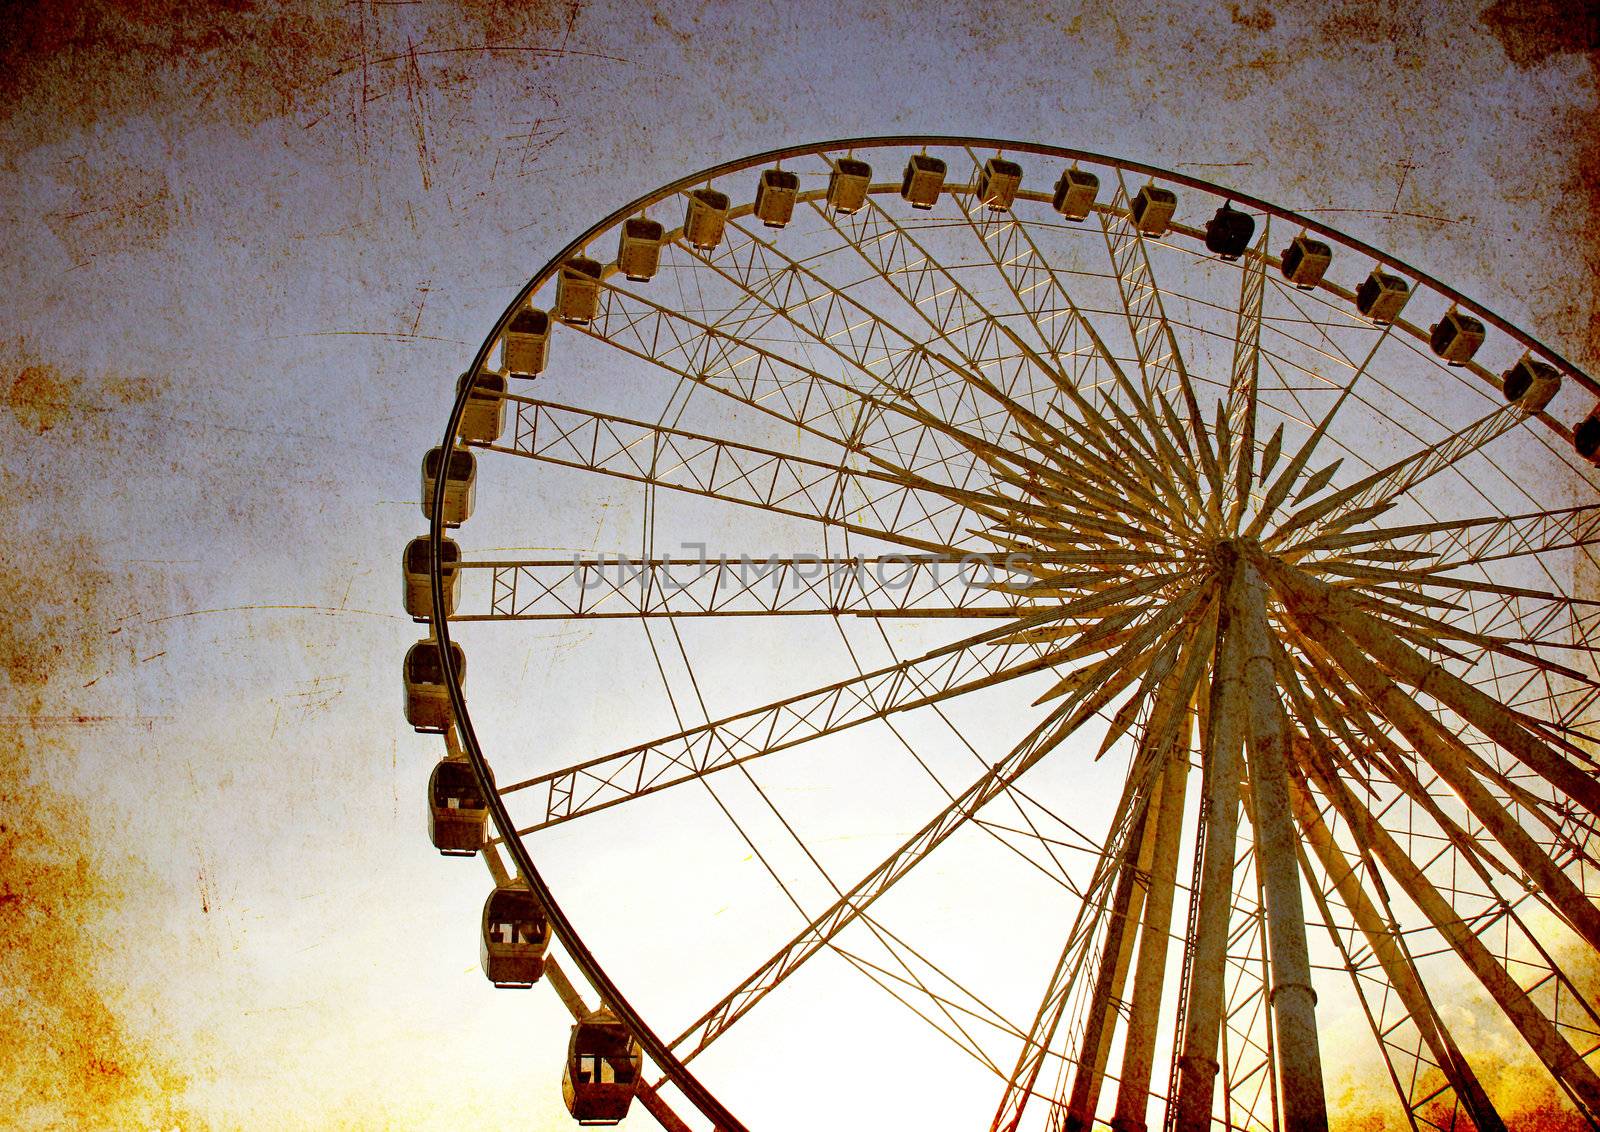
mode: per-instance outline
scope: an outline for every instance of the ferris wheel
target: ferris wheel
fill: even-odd
[[[1516,1116],[1512,1071],[1600,1123],[1598,646],[1600,613],[1600,385],[1550,349],[1440,281],[1316,221],[1190,177],[1092,153],[1003,140],[897,137],[791,147],[695,173],[618,210],[552,257],[507,307],[459,382],[443,443],[423,458],[424,535],[405,548],[406,609],[430,628],[405,658],[406,718],[447,747],[429,782],[429,835],[441,853],[483,856],[493,876],[479,928],[484,971],[498,987],[552,983],[575,1016],[563,1093],[579,1123],[615,1123],[643,1106],[667,1129],[924,1128],[1317,1129],[1354,1104],[1402,1127],[1502,1129]]]

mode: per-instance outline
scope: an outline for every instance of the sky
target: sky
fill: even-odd
[[[474,863],[442,861],[425,843],[421,796],[437,742],[410,733],[400,715],[399,659],[417,631],[399,609],[399,548],[420,529],[416,462],[441,433],[455,378],[514,291],[569,239],[627,200],[695,169],[784,144],[866,134],[963,133],[1063,144],[1192,173],[1325,220],[1452,283],[1593,373],[1600,354],[1595,17],[1566,4],[1298,4],[984,5],[343,3],[282,5],[11,5],[0,19],[0,215],[7,294],[0,334],[0,510],[8,529],[0,564],[9,616],[1,627],[0,1031],[28,1036],[0,1051],[0,1104],[27,1128],[565,1128],[557,1082],[567,1019],[551,993],[493,994],[476,971],[476,917],[488,879]],[[581,664],[555,675],[558,642],[525,652],[533,687],[566,687],[600,713],[619,687]],[[596,916],[629,914],[579,884],[573,900]]]

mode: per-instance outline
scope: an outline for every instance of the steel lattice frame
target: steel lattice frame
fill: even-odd
[[[1572,451],[1572,429],[1600,388],[1558,354],[1441,282],[1313,220],[1187,176],[1090,153],[997,139],[894,137],[790,147],[696,173],[620,209],[569,245],[521,289],[467,371],[484,370],[513,315],[551,286],[560,266],[642,211],[674,209],[700,184],[753,195],[755,171],[781,165],[805,178],[791,228],[769,232],[739,203],[713,250],[668,232],[657,278],[632,283],[607,266],[595,319],[551,328],[552,371],[578,342],[633,358],[667,379],[659,421],[513,392],[507,434],[479,448],[485,469],[521,459],[642,486],[648,545],[659,492],[795,523],[825,536],[815,557],[733,546],[734,557],[540,558],[465,557],[466,600],[449,618],[436,564],[433,633],[463,622],[637,620],[793,617],[883,627],[911,622],[948,627],[935,646],[769,702],[519,779],[487,791],[497,846],[538,894],[570,959],[692,1108],[725,1132],[744,1128],[686,1066],[815,955],[832,950],[997,1075],[993,1129],[1017,1129],[1030,1099],[1050,1130],[1104,1126],[1315,1128],[1327,1125],[1314,984],[1344,977],[1410,1127],[1505,1126],[1429,988],[1453,960],[1585,1117],[1600,1119],[1600,1017],[1590,987],[1552,939],[1600,952],[1593,835],[1600,808],[1594,729],[1600,601],[1572,587],[1600,576],[1594,472]],[[671,1041],[656,1035],[585,945],[540,874],[525,837],[857,728],[908,718],[945,707],[1013,684],[1041,690],[1031,727],[924,824],[864,874]],[[1060,887],[1077,912],[1030,1017],[1006,1018],[938,969],[870,909],[956,832],[979,827]],[[1051,841],[1028,816],[1048,814],[1021,780],[1045,758],[1093,758],[1126,757],[1124,783],[1099,832]],[[1549,411],[1530,414],[1500,398],[1500,374],[1523,350],[1559,369],[1566,383]],[[1449,368],[1428,353],[1426,321],[1455,309],[1490,327],[1482,361]],[[1329,277],[1309,291],[1286,284],[1272,242],[1310,232],[1335,248]],[[1353,287],[1375,266],[1405,276],[1414,290],[1402,317],[1378,326],[1356,314]],[[1207,255],[1200,223],[1225,201],[1254,215],[1260,234],[1234,263]],[[1069,162],[1100,175],[1100,199],[1081,225],[1053,213],[1046,185]],[[848,151],[873,161],[876,177],[864,208],[846,215],[827,207],[825,177]],[[910,153],[933,151],[950,170],[933,209],[908,209],[893,177]],[[986,157],[999,151],[1024,163],[1027,177],[1009,208],[988,208],[975,190]],[[1144,179],[1179,192],[1178,221],[1159,236],[1139,230],[1129,206]],[[458,727],[446,742],[493,783],[447,647],[442,658]],[[721,406],[743,437],[681,426],[691,398]],[[858,922],[895,960],[885,967],[838,938]],[[441,489],[430,522],[435,565],[444,534]],[[670,1129],[684,1126],[648,1087],[648,1106]],[[444,435],[454,445],[468,398],[463,388]],[[983,812],[1004,797],[1026,830]]]

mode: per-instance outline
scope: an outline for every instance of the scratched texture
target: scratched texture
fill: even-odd
[[[433,748],[402,731],[395,668],[413,628],[397,614],[396,550],[417,529],[414,456],[436,439],[452,376],[511,292],[552,250],[615,205],[692,167],[793,140],[921,130],[1038,138],[1180,167],[1323,217],[1460,285],[1592,369],[1600,356],[1600,136],[1596,7],[1582,2],[1066,5],[1005,0],[940,5],[779,3],[138,3],[8,4],[0,15],[0,196],[7,315],[0,331],[0,522],[0,696],[0,1111],[23,1128],[565,1127],[551,1081],[564,1037],[552,995],[475,1000],[464,1022],[458,996],[472,987],[477,889],[442,871],[424,844],[418,802]],[[1518,1127],[1576,1127],[1538,1080],[1505,1084]],[[1345,1129],[1384,1129],[1359,1066],[1335,1084]],[[1482,1005],[1455,1006],[1464,1030]]]

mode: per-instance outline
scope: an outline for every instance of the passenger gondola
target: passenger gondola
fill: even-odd
[[[476,473],[476,459],[470,451],[460,448],[451,450],[444,479],[443,521],[447,527],[458,527],[470,517],[475,501]],[[435,497],[435,484],[440,467],[444,462],[444,449],[434,446],[423,458],[421,473],[421,505],[424,516],[431,520]]]
[[[944,183],[947,169],[944,161],[926,154],[916,154],[909,159],[904,171],[901,190],[902,198],[916,210],[930,210],[936,204]]]
[[[1052,204],[1055,211],[1069,221],[1083,221],[1091,212],[1099,191],[1099,178],[1094,174],[1074,167],[1063,171],[1055,186]]]
[[[1453,366],[1465,365],[1470,360],[1485,340],[1486,332],[1482,322],[1452,308],[1430,329],[1430,346],[1434,353]]]
[[[1315,288],[1321,281],[1332,260],[1330,245],[1303,235],[1294,238],[1281,255],[1281,270],[1284,277],[1297,288],[1307,290]]]
[[[660,223],[641,217],[633,217],[624,221],[620,229],[617,267],[629,281],[645,282],[653,278],[658,269],[664,230]]]
[[[533,894],[525,885],[515,883],[496,887],[489,895],[483,907],[480,940],[480,962],[486,977],[498,988],[529,988],[541,978],[551,935],[548,920]]]
[[[1410,289],[1405,280],[1376,268],[1356,290],[1356,305],[1358,312],[1378,325],[1389,325],[1397,318],[1410,296]]]
[[[826,196],[826,203],[837,212],[846,215],[855,213],[864,206],[870,186],[871,168],[868,163],[851,157],[838,159],[830,175]]]
[[[1175,192],[1149,183],[1142,187],[1130,206],[1130,214],[1134,227],[1142,234],[1159,237],[1165,234],[1169,227],[1176,208],[1177,199]]]
[[[1600,404],[1574,427],[1574,446],[1578,454],[1595,465],[1600,466]]]
[[[417,732],[444,733],[453,723],[453,712],[443,672],[442,660],[438,641],[431,637],[416,642],[407,652],[403,667],[406,719]],[[465,656],[460,646],[452,641],[450,649],[458,681],[465,680]]]
[[[598,316],[600,300],[602,266],[596,261],[582,256],[569,259],[560,269],[557,284],[556,313],[561,320],[573,325],[587,325]]]
[[[729,198],[724,194],[707,187],[691,191],[688,196],[683,234],[690,244],[699,250],[708,251],[715,249],[722,240],[730,207]]]
[[[1513,404],[1526,416],[1546,409],[1560,388],[1562,375],[1554,367],[1533,358],[1525,352],[1515,365],[1502,376],[1502,391],[1506,401]]]
[[[544,310],[524,308],[513,315],[502,338],[502,363],[510,377],[533,378],[544,370],[548,359],[548,342],[549,316]]]
[[[767,228],[782,228],[791,221],[799,190],[799,179],[793,172],[777,169],[762,170],[758,183],[753,208],[755,215]]]
[[[976,191],[977,200],[991,211],[1005,211],[1012,207],[1023,176],[1022,168],[1018,163],[996,156],[986,162],[979,176]]]
[[[482,371],[473,383],[460,423],[459,434],[463,442],[493,443],[498,440],[504,429],[507,383],[506,376],[490,371]],[[457,394],[468,383],[468,375],[464,374],[458,379]]]
[[[626,1118],[643,1067],[640,1048],[622,1024],[608,1011],[603,1008],[573,1026],[563,1084],[563,1096],[569,1111],[580,1125],[613,1125]]]
[[[1208,250],[1225,260],[1237,260],[1248,247],[1255,230],[1255,221],[1248,213],[1232,208],[1230,203],[1225,202],[1205,225],[1205,244]]]
[[[402,556],[403,574],[403,601],[406,612],[416,621],[430,621],[433,614],[431,590],[429,537],[422,536],[413,539],[407,544]],[[444,594],[445,613],[447,617],[454,613],[460,592],[461,572],[453,567],[460,559],[459,545],[449,538],[443,538],[441,546],[441,572]]]
[[[428,785],[428,828],[431,843],[443,856],[474,856],[483,844],[488,808],[470,764],[464,758],[447,758],[440,761],[432,771]]]

